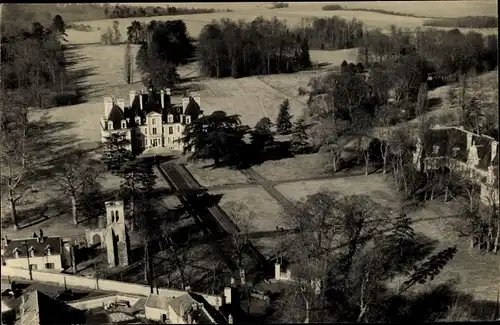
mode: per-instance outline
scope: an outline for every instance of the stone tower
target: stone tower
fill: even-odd
[[[130,248],[130,242],[125,222],[124,205],[123,201],[112,201],[110,202],[105,202],[106,211],[107,227],[105,237],[108,261],[109,267],[120,266],[126,266],[129,264]]]

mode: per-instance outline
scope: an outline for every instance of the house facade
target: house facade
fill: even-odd
[[[134,91],[129,92],[129,105],[125,107],[125,100],[109,97],[104,97],[104,114],[101,118],[101,141],[105,142],[107,137],[113,133],[122,133],[130,142],[126,149],[137,152],[141,152],[148,148],[161,147],[180,152],[183,148],[183,144],[178,140],[182,137],[185,126],[202,115],[200,107],[200,96],[195,93],[181,99],[182,103],[178,105],[171,104],[170,89],[157,90],[151,86],[148,92],[142,91],[138,94]]]
[[[464,173],[480,187],[480,199],[482,203],[487,205],[498,204],[499,200],[499,142],[493,138],[485,135],[480,135],[466,130],[461,127],[447,127],[435,126],[431,131],[431,137],[426,144],[417,143],[413,158],[414,164],[418,167],[421,155],[425,153],[424,165],[426,169],[430,169],[445,165],[452,171],[459,171]]]
[[[2,256],[3,262],[8,267],[38,270],[54,270],[59,272],[64,270],[62,255],[62,239],[58,236],[53,237],[43,236],[43,232],[33,238],[13,239],[3,238]]]

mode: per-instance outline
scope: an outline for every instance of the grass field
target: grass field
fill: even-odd
[[[461,207],[457,205],[444,204],[439,200],[427,203],[425,208],[408,214],[414,219],[414,228],[416,232],[421,233],[430,238],[438,241],[435,252],[457,244],[458,252],[454,258],[434,280],[432,284],[438,284],[450,280],[458,281],[457,288],[474,295],[476,299],[483,299],[496,300],[497,291],[500,277],[500,256],[496,255],[479,253],[468,249],[468,241],[464,238],[458,238],[450,227],[450,223]],[[344,179],[302,182],[280,185],[275,187],[288,198],[295,201],[303,199],[307,195],[314,194],[323,188],[338,192],[344,195],[369,195],[374,201],[397,210],[400,205],[398,199],[398,193],[394,191],[393,184],[382,175],[371,175]],[[417,290],[422,289],[417,286]],[[398,278],[395,283],[399,282]]]
[[[202,186],[206,187],[223,185],[230,184],[245,184],[250,182],[240,171],[227,168],[213,168],[209,166],[213,163],[206,161],[208,162],[190,163],[186,164],[186,167],[193,176],[200,184]]]
[[[152,20],[173,20],[180,19],[185,21],[189,34],[197,38],[204,25],[210,23],[213,19],[218,20],[224,17],[236,20],[242,19],[251,20],[259,16],[266,18],[271,18],[275,16],[286,21],[291,26],[295,26],[300,22],[302,17],[330,17],[334,15],[350,20],[354,18],[361,20],[370,28],[379,28],[387,30],[392,23],[400,27],[414,28],[422,26],[424,19],[404,16],[398,16],[369,12],[344,10],[338,11],[324,11],[320,8],[328,3],[291,3],[288,8],[269,10],[270,3],[253,3],[215,4],[207,3],[200,7],[213,7],[217,9],[230,9],[234,12],[222,12],[206,14],[148,17],[140,17],[119,19],[122,36],[126,34],[126,29],[132,21],[137,20],[143,22],[148,22]],[[497,3],[492,1],[482,2],[441,2],[431,2],[421,1],[415,2],[353,3],[349,2],[344,4],[338,3],[348,8],[366,8],[381,9],[421,15],[428,15],[429,6],[432,6],[432,15],[438,17],[455,17],[469,15],[495,15]],[[101,32],[111,25],[113,20],[102,19],[100,20],[87,20],[80,23],[91,26],[94,30],[90,32],[83,32],[72,30],[68,31],[68,42],[78,44],[99,42]],[[486,33],[497,33],[496,29],[486,29],[480,31]],[[195,2],[184,6],[193,7],[199,7]]]
[[[317,154],[300,155],[290,158],[283,159],[276,161],[268,161],[253,167],[253,169],[265,178],[274,181],[278,181],[292,179],[297,179],[327,175],[326,161],[321,154],[317,153]]]
[[[209,193],[216,195],[222,195],[219,205],[231,218],[234,213],[236,220],[232,220],[242,229],[245,229],[251,233],[257,233],[275,231],[277,226],[282,227],[285,221],[283,219],[284,211],[277,201],[272,197],[262,188],[251,188],[235,189],[224,191],[214,191]],[[250,219],[246,218],[250,215]]]

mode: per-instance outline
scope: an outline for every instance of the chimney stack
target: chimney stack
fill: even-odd
[[[131,108],[136,95],[136,91],[134,90],[130,90],[129,93],[129,105]]]
[[[169,88],[167,88],[165,89],[166,95],[171,96],[171,89]]]
[[[188,312],[187,317],[187,323],[189,324],[193,324],[192,319],[192,317],[191,312]]]
[[[140,110],[143,111],[143,96],[142,92],[139,96],[140,106]]]
[[[6,234],[3,238],[3,246],[7,246],[9,244],[9,240]]]
[[[165,94],[164,90],[162,90],[160,91],[161,101],[161,108],[164,109],[165,107],[165,97],[164,99]]]
[[[231,314],[229,314],[228,318],[228,322],[229,324],[233,324],[233,318]]]

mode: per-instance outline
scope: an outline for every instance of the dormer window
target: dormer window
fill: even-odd
[[[127,127],[126,121],[124,120],[122,120],[121,123],[121,128],[123,128],[123,129]]]
[[[45,248],[45,253],[48,257],[49,256],[51,255],[52,247],[49,245],[48,244]]]
[[[186,118],[186,124],[190,124],[191,122],[191,116],[187,115]]]
[[[21,251],[17,248],[16,247],[13,251],[13,254],[15,258],[19,258],[20,252]]]
[[[454,157],[458,156],[457,155],[460,150],[460,148],[458,147],[454,147],[452,150],[452,156]]]
[[[32,245],[29,249],[29,253],[30,257],[34,257],[35,255],[35,250],[33,246]]]
[[[439,150],[440,147],[436,145],[434,145],[433,148],[433,154],[436,155],[438,154]]]
[[[141,120],[140,116],[136,116],[135,118],[135,122],[137,125],[141,125]]]
[[[108,121],[108,128],[109,130],[113,130],[113,122],[112,121]]]
[[[169,123],[173,123],[173,115],[172,114],[168,114],[167,117],[167,122]]]
[[[157,119],[152,119],[152,125],[155,125],[156,123],[155,124],[156,120]]]

